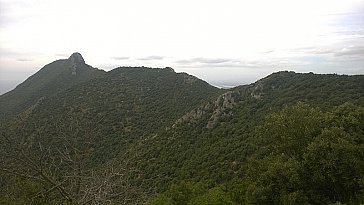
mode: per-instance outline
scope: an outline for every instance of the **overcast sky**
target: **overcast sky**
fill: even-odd
[[[82,54],[87,64],[106,70],[121,66],[133,66],[172,67],[178,72],[186,72],[201,78],[214,85],[234,85],[250,83],[273,72],[281,70],[292,70],[298,72],[330,73],[347,74],[364,74],[364,0],[226,0],[222,1],[206,0],[114,0],[92,1],[86,0],[0,0],[0,94],[13,88],[45,65],[57,59],[66,58],[76,51]]]

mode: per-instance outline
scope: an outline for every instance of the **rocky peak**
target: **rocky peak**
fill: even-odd
[[[85,64],[85,62],[81,54],[77,52],[76,52],[72,54],[69,58],[70,61],[74,64]]]
[[[72,68],[72,75],[76,75],[77,73],[77,69],[79,65],[84,65],[85,63],[85,62],[81,54],[77,52],[73,53],[68,59],[71,63],[72,67],[71,70]]]

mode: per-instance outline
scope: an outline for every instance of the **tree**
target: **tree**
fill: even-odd
[[[129,203],[132,199],[135,202],[144,200],[147,195],[145,189],[133,184],[131,179],[141,174],[141,173],[130,166],[129,160],[134,159],[130,156],[119,161],[111,162],[104,166],[98,167],[93,166],[93,156],[97,140],[97,131],[95,125],[81,120],[83,116],[69,115],[63,119],[54,122],[46,127],[41,124],[35,124],[23,123],[25,116],[21,116],[18,121],[2,130],[1,137],[1,151],[0,167],[1,175],[10,182],[17,180],[18,190],[22,190],[28,186],[32,186],[36,192],[28,192],[27,196],[22,199],[25,203],[29,203],[35,200],[41,200],[59,204],[65,203],[80,204],[96,204],[112,202],[122,204]],[[25,183],[25,187],[19,186]]]
[[[340,128],[335,127],[330,129],[326,129],[313,141],[309,144],[304,155],[303,163],[305,168],[305,173],[307,173],[306,184],[309,195],[319,202],[325,201],[329,201],[333,202],[338,201],[347,203],[357,195],[360,194],[363,188],[360,183],[364,175],[364,148],[363,144],[356,144],[351,136]]]
[[[285,107],[282,111],[268,115],[262,125],[257,127],[255,133],[257,140],[257,146],[259,147],[259,151],[264,155],[279,155],[283,154],[290,157],[301,158],[303,149],[318,135],[323,127],[325,127],[325,117],[321,110],[317,108],[313,108],[306,104],[300,102],[293,106]]]
[[[308,203],[319,204],[325,204],[338,202],[349,203],[357,203],[362,202],[364,172],[364,148],[363,141],[364,115],[363,108],[347,103],[334,108],[331,112],[324,113],[320,109],[311,107],[301,102],[296,105],[285,108],[281,111],[269,115],[261,125],[257,127],[256,131],[258,150],[249,158],[247,173],[250,184],[246,192],[250,203],[263,204],[304,204]]]

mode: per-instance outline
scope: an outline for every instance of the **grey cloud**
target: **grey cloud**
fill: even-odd
[[[289,52],[297,53],[298,51],[298,53],[311,54],[321,54],[326,53],[326,48],[325,50],[317,48],[318,47],[311,46],[307,46],[309,47],[301,47],[289,49]]]
[[[312,46],[308,46],[306,47],[299,47],[291,49],[293,51],[303,51],[312,50],[316,48],[317,47]]]
[[[325,48],[327,49],[316,49],[309,51],[305,52],[308,54],[332,54],[336,52],[336,50],[334,49],[329,49]]]
[[[11,58],[18,61],[28,61],[36,59],[40,56],[41,56],[41,53],[37,52],[19,52],[12,49],[10,49],[0,48],[0,57],[6,57]],[[30,55],[33,58],[29,58]]]
[[[341,43],[334,46],[326,47],[312,47],[298,48],[290,50],[291,52],[300,53],[306,55],[323,55],[344,56],[363,56],[364,58],[364,46],[344,46],[346,45],[355,44],[351,41],[344,41],[346,42],[341,42]],[[353,41],[356,42],[358,41]]]
[[[201,63],[210,64],[218,64],[230,62],[234,61],[233,59],[221,58],[194,58],[196,59],[192,59],[192,61]]]
[[[360,56],[364,58],[364,46],[360,46],[362,47],[346,47],[342,49],[335,52],[334,55],[337,56]]]
[[[12,57],[22,55],[22,53],[16,52],[10,49],[6,49],[0,48],[0,54],[1,56],[5,56]]]
[[[346,38],[355,39],[355,38],[359,38],[359,39],[364,37],[364,29],[353,29],[349,30],[346,30],[336,31],[332,33],[343,36],[346,36]]]
[[[8,1],[0,0],[0,24],[2,27],[6,27],[17,23],[23,22],[28,19],[34,17],[34,14],[24,13],[18,13],[15,11],[20,11],[18,10],[22,8],[26,8],[28,9],[34,7],[32,3],[26,0],[20,0]]]
[[[183,59],[177,60],[173,62],[179,65],[177,66],[183,67],[187,67],[214,68],[229,68],[227,67],[234,68],[260,68],[260,67],[265,64],[263,62],[255,61],[244,61],[239,59],[227,58],[206,58],[198,57],[200,58]]]
[[[350,27],[355,26],[353,27],[360,26],[360,27],[363,25],[364,21],[363,16],[364,18],[364,12],[363,14],[364,9],[364,5],[361,9],[359,8],[356,12],[346,13],[333,14],[331,15],[337,18],[337,20],[334,25],[342,25],[346,27]]]
[[[131,58],[122,56],[120,57],[111,57],[111,59],[116,60],[127,60]]]
[[[55,53],[55,56],[62,57],[67,57],[68,58],[70,54],[61,53],[57,53],[56,55]]]
[[[305,53],[316,54],[330,54],[336,56],[363,56],[364,58],[364,47],[352,47],[348,46],[350,47],[345,47],[340,49],[336,48],[317,49],[315,50],[308,51]]]
[[[187,65],[185,64],[189,64],[193,63],[189,60],[183,59],[179,60],[173,61],[178,64],[182,64]]]
[[[274,52],[273,48],[272,50],[268,50],[260,52],[260,53],[264,54],[273,53]]]
[[[152,60],[161,60],[165,58],[164,56],[146,56],[148,57],[137,58],[137,60],[147,61]]]
[[[34,59],[20,58],[18,58],[17,61],[25,62],[30,61],[34,61]]]
[[[238,61],[234,59],[224,58],[204,58],[200,57],[198,58],[186,59],[176,60],[175,63],[180,64],[222,64],[236,62]]]

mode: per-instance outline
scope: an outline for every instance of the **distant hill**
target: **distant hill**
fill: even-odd
[[[287,106],[292,106],[300,102],[305,103],[314,107],[318,107],[324,111],[331,110],[336,106],[349,102],[360,106],[364,106],[364,76],[352,76],[305,74],[290,72],[279,72],[270,75],[252,84],[234,88],[221,95],[215,100],[201,106],[187,113],[174,123],[173,128],[158,133],[158,137],[149,138],[138,150],[142,150],[139,159],[134,160],[139,162],[136,166],[143,166],[151,176],[166,175],[162,184],[169,184],[171,179],[188,180],[193,179],[197,181],[206,180],[216,183],[222,183],[233,179],[240,172],[233,173],[243,165],[254,150],[251,140],[255,140],[254,132],[256,127],[260,125],[266,116],[270,113],[279,111]],[[150,159],[141,164],[141,159]]]
[[[363,154],[364,130],[364,76],[303,74],[291,72],[279,72],[270,75],[252,84],[233,88],[216,99],[193,110],[176,121],[173,128],[159,133],[157,137],[151,137],[135,150],[141,150],[133,162],[138,162],[135,166],[143,168],[147,174],[146,179],[156,178],[161,190],[169,189],[155,199],[151,204],[162,204],[160,200],[177,202],[182,198],[174,198],[181,191],[185,201],[202,200],[198,203],[209,203],[207,198],[214,198],[224,204],[280,204],[284,203],[301,204],[310,203],[329,204],[336,201],[348,202],[349,198],[339,193],[349,193],[353,204],[364,199],[352,196],[361,193],[362,187],[356,182],[347,188],[345,184],[364,176],[360,170],[364,168]],[[346,140],[351,148],[339,148],[340,144],[326,145],[335,147],[337,153],[341,152],[345,157],[332,156],[328,153],[315,153],[318,158],[323,158],[321,162],[303,160],[298,158],[312,156],[305,150],[317,145],[312,139],[321,138],[329,129],[345,130]],[[296,166],[287,163],[298,163],[301,167],[295,169],[295,185],[290,184],[290,173],[286,175],[284,166]],[[279,156],[297,149],[297,156],[283,158]],[[322,178],[309,181],[310,174],[322,173]],[[277,154],[270,150],[279,146],[286,147]],[[288,145],[290,138],[298,147],[293,148]],[[312,170],[308,167],[315,163],[322,163]],[[206,185],[186,183],[184,182],[204,182]],[[325,192],[319,191],[312,193],[316,188],[331,191]],[[329,155],[335,162],[327,161]],[[290,194],[292,198],[282,199]],[[309,142],[299,142],[300,138]],[[321,143],[319,149],[325,149]],[[294,159],[298,161],[284,161]],[[341,120],[346,121],[342,125]],[[279,141],[281,137],[285,140]],[[334,140],[345,140],[338,138]],[[324,163],[334,163],[329,165]]]
[[[0,202],[6,204],[15,201],[19,204],[37,203],[44,204],[146,204],[331,204],[336,202],[356,204],[363,201],[364,155],[363,151],[364,121],[364,76],[305,74],[284,71],[272,74],[254,83],[229,89],[219,89],[187,73],[177,73],[171,68],[120,67],[107,72],[99,71],[85,64],[81,55],[76,53],[66,60],[55,61],[45,67],[14,90],[1,96],[2,112],[6,117],[1,128],[0,149],[0,177],[1,181]],[[17,108],[11,104],[22,105]]]
[[[36,103],[38,101],[51,96],[59,92],[67,89],[75,85],[89,80],[104,74],[105,72],[94,68],[86,64],[80,53],[73,53],[68,59],[58,60],[51,63],[45,66],[36,73],[20,84],[13,90],[6,93],[0,96],[0,120],[14,116],[20,113]]]

